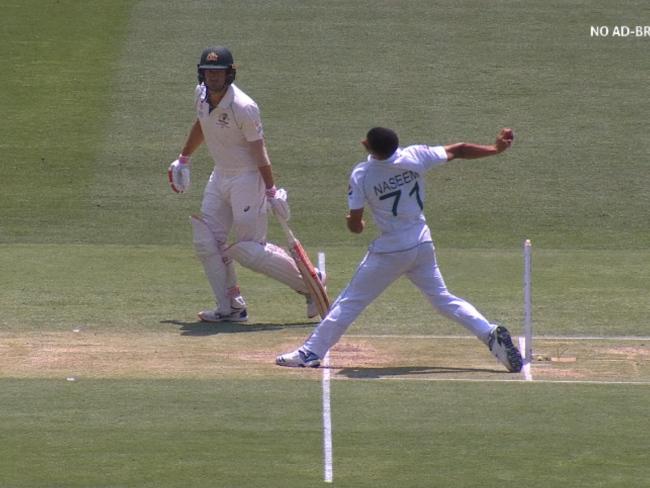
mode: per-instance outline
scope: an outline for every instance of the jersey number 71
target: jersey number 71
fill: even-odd
[[[402,191],[401,189],[390,193],[388,193],[379,197],[379,200],[384,200],[390,198],[394,198],[392,209],[392,213],[395,217],[398,214],[397,209],[401,197]],[[408,195],[413,198],[414,193],[416,200],[421,210],[423,210],[423,203],[420,197],[419,192],[419,186],[417,180]]]

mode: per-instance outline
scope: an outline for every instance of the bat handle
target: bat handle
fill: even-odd
[[[288,224],[286,220],[279,215],[274,212],[274,214],[280,225],[284,231],[286,235],[291,241],[295,241],[295,237]]]

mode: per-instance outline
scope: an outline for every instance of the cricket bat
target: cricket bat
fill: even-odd
[[[315,301],[321,318],[326,316],[330,307],[330,301],[324,286],[319,277],[314,266],[299,240],[295,236],[285,220],[276,213],[276,217],[287,238],[290,253],[300,272],[303,280],[310,294]]]

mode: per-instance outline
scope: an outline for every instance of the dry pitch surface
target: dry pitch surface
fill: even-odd
[[[260,328],[254,325],[224,324],[165,324],[156,332],[113,332],[77,327],[67,331],[21,334],[0,332],[0,377],[81,379],[86,378],[208,378],[283,377],[289,375],[316,379],[319,370],[286,369],[274,365],[275,355],[296,348],[308,333],[311,326],[296,330]],[[373,336],[347,335],[331,352],[330,366],[333,379],[381,379],[465,381],[501,381],[524,380],[524,374],[508,374],[476,339],[468,337],[402,336]],[[533,381],[564,381],[650,384],[650,338],[536,338],[531,374]]]

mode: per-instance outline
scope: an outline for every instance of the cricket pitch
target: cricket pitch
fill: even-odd
[[[0,377],[29,378],[231,378],[288,376],[318,379],[318,370],[280,368],[274,365],[275,355],[297,348],[306,335],[285,329],[274,332],[247,325],[237,325],[238,333],[222,333],[224,324],[215,324],[203,329],[202,335],[186,335],[173,326],[166,326],[155,332],[117,332],[89,329],[20,333],[0,332]],[[333,379],[394,379],[502,381],[523,380],[522,374],[508,374],[479,341],[470,337],[400,336],[360,336],[348,335],[331,351],[330,366]],[[650,341],[643,338],[610,339],[536,338],[531,371],[533,381],[569,381],[627,383],[650,383]]]

